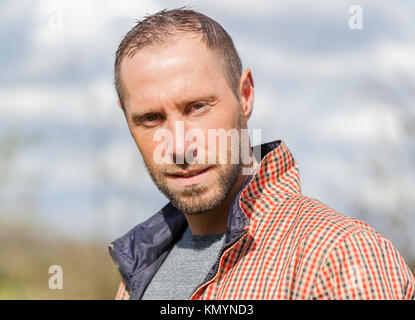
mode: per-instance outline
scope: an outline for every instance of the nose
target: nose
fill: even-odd
[[[186,133],[187,129],[186,123],[182,120],[175,120],[170,123],[170,130],[172,134],[171,146],[169,146],[170,155],[172,160],[175,164],[190,164],[196,156],[195,154],[197,151],[193,142],[186,139]]]

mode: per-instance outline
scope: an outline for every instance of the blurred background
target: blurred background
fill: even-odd
[[[232,36],[244,66],[252,69],[256,94],[250,128],[261,128],[263,142],[283,139],[299,164],[303,194],[316,198],[342,213],[365,221],[391,240],[415,273],[415,216],[415,54],[415,2],[408,0],[385,1],[270,1],[163,1],[149,0],[97,1],[60,1],[0,0],[0,299],[113,299],[120,277],[108,254],[108,244],[159,210],[167,201],[153,185],[145,170],[141,157],[130,135],[122,113],[117,106],[112,76],[114,53],[123,35],[143,16],[163,9],[189,5],[218,21]],[[51,290],[48,285],[50,265],[61,265],[63,272],[63,290]]]

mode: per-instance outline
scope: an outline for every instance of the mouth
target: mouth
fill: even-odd
[[[167,174],[168,179],[169,178],[178,185],[181,186],[186,186],[198,184],[205,181],[210,172],[212,168],[212,167],[202,169],[194,170],[180,172],[176,172]]]
[[[175,177],[181,177],[185,178],[195,176],[204,172],[208,170],[210,168],[204,168],[206,169],[195,170],[180,172],[176,173],[172,173],[168,174],[171,175]]]

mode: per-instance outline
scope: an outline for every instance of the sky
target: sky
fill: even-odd
[[[242,59],[243,67],[252,69],[255,86],[254,112],[249,123],[250,128],[261,129],[262,142],[282,139],[293,154],[299,166],[303,194],[316,198],[344,214],[367,221],[404,249],[407,238],[391,222],[400,221],[409,231],[415,224],[411,209],[415,203],[415,179],[413,126],[415,115],[415,2],[411,1],[234,1],[96,1],[20,1],[2,0],[0,8],[0,142],[14,141],[15,150],[12,158],[2,163],[3,169],[0,182],[0,218],[7,223],[15,221],[33,221],[40,229],[51,229],[74,238],[102,238],[108,241],[113,240],[152,215],[167,203],[146,173],[141,157],[129,132],[123,115],[118,107],[113,82],[114,53],[124,34],[142,17],[160,10],[187,5],[215,19],[229,32]],[[354,4],[362,9],[362,29],[350,29],[350,21],[355,13],[349,11]]]

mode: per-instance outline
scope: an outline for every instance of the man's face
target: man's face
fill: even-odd
[[[233,93],[225,76],[223,65],[213,51],[205,47],[198,37],[183,36],[174,38],[162,44],[157,44],[143,48],[132,57],[125,57],[121,64],[121,70],[127,122],[132,135],[142,155],[150,175],[157,186],[175,207],[188,214],[202,213],[213,209],[222,203],[241,173],[241,163],[231,163],[230,156],[231,148],[227,148],[226,163],[219,163],[220,147],[212,148],[212,143],[217,143],[217,139],[208,140],[208,129],[237,129],[246,128],[246,118],[241,111],[241,105]],[[156,149],[161,143],[155,139],[155,134],[161,130],[170,130],[172,138],[165,153],[173,162],[169,164],[159,163],[154,156]],[[192,129],[198,129],[205,139],[203,144],[195,144],[182,138]],[[202,154],[206,155],[204,163],[200,161],[192,162],[186,161],[186,156],[190,153],[196,157]],[[208,164],[207,157],[212,156],[212,149],[217,164]]]

